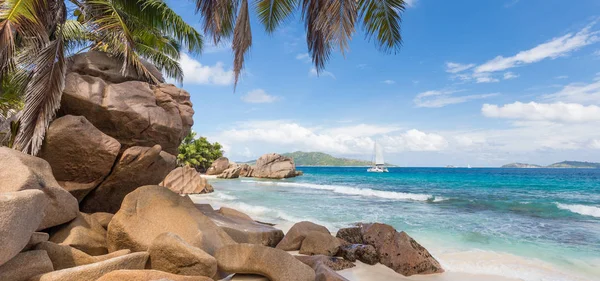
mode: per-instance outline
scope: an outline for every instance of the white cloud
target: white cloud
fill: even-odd
[[[297,54],[296,57],[297,60],[300,60],[304,62],[311,62],[311,59],[308,53],[300,53],[302,54]]]
[[[546,103],[540,103],[532,102],[526,103],[516,102],[511,104],[506,104],[502,106],[488,104],[484,104],[481,110],[483,115],[487,117],[513,119],[535,121],[564,122],[581,122],[600,121],[600,107],[593,105],[585,106],[580,104],[559,102],[550,104]]]
[[[585,83],[572,83],[563,87],[561,90],[555,93],[543,96],[545,99],[555,101],[571,102],[576,103],[581,103],[600,104],[600,76],[592,82],[587,84]]]
[[[475,66],[475,64],[463,64],[452,62],[446,62],[446,72],[451,73],[458,73],[469,69]]]
[[[600,50],[596,50],[593,54],[595,56],[599,56],[600,58]]]
[[[389,85],[397,83],[393,80],[388,80],[390,79],[382,81],[384,83]]]
[[[321,70],[320,72],[317,72],[316,67],[315,69],[314,67],[309,70],[309,76],[314,77],[322,76],[326,76],[332,78],[332,79],[336,79],[335,75],[334,74],[330,72],[325,70]]]
[[[247,103],[271,103],[276,101],[280,99],[279,97],[270,95],[266,93],[263,89],[254,89],[245,95],[241,97],[241,100]]]
[[[393,125],[383,125],[361,124],[356,125],[331,128],[327,129],[327,133],[334,135],[340,135],[357,137],[364,136],[372,136],[380,134],[385,134],[400,130],[400,127]]]
[[[566,79],[570,77],[566,75],[562,75],[560,76],[556,76],[555,79]]]
[[[554,59],[558,57],[566,55],[573,51],[596,42],[600,39],[598,35],[599,31],[591,31],[592,26],[596,23],[592,23],[576,33],[570,33],[560,37],[555,38],[526,51],[522,51],[513,56],[509,57],[498,56],[495,58],[481,65],[477,66],[474,70],[475,73],[493,72],[505,70],[522,65],[538,62],[547,59]]]
[[[448,146],[448,141],[443,136],[433,133],[426,133],[415,129],[411,129],[399,135],[393,136],[388,135],[383,137],[379,141],[386,151],[390,152],[415,151],[440,151],[446,149]]]
[[[413,100],[413,101],[417,107],[438,108],[453,104],[457,104],[462,103],[473,100],[482,99],[490,97],[497,96],[497,93],[456,96],[452,95],[462,91],[440,90],[442,91],[434,90],[420,93]]]
[[[513,79],[519,77],[519,75],[515,74],[514,73],[509,71],[510,72],[505,72],[503,75],[503,79],[506,80]]]
[[[233,73],[232,69],[226,70],[222,62],[217,62],[214,66],[204,65],[184,53],[182,53],[179,61],[184,74],[184,83],[195,84],[229,85],[233,84]]]

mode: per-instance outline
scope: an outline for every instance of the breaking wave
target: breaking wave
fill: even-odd
[[[574,204],[566,204],[556,203],[557,207],[561,209],[566,210],[582,215],[591,216],[595,217],[600,218],[600,207],[582,205]]]

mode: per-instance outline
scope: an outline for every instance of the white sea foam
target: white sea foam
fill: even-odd
[[[242,182],[251,183],[259,185],[267,185],[291,187],[307,188],[321,190],[328,190],[340,194],[360,196],[371,197],[375,197],[389,199],[402,200],[425,201],[433,199],[435,198],[431,195],[425,194],[419,194],[398,192],[375,190],[367,188],[360,188],[338,185],[325,185],[305,183],[287,182],[259,181],[242,180]]]
[[[600,218],[600,209],[599,207],[583,205],[573,204],[562,204],[557,202],[556,204],[558,208],[576,213],[583,215],[596,217]]]

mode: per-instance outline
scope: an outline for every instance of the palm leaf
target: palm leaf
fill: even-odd
[[[239,0],[196,0],[196,12],[201,14],[203,19],[204,33],[207,34],[213,38],[213,42],[216,46],[220,42],[222,38],[229,38],[233,33],[237,9]]]
[[[237,85],[240,73],[244,65],[245,55],[248,51],[252,43],[252,36],[250,24],[249,11],[248,4],[248,0],[242,0],[239,13],[236,22],[232,44],[232,48],[234,52],[234,65],[235,85]]]
[[[404,0],[359,0],[358,3],[359,14],[363,19],[363,24],[366,31],[366,35],[369,40],[375,37],[380,48],[385,51],[396,51],[401,47],[402,39],[400,29],[401,18],[399,14],[405,10],[405,4]]]
[[[263,24],[267,32],[271,33],[284,21],[289,17],[295,7],[298,6],[298,0],[258,0],[256,3],[256,7],[259,19]]]
[[[302,12],[305,24],[307,35],[307,43],[309,54],[310,54],[317,73],[324,69],[324,65],[329,59],[332,51],[331,36],[329,35],[330,31],[329,27],[325,25],[326,20],[322,19],[328,17],[325,10],[328,0],[304,0],[302,6]]]

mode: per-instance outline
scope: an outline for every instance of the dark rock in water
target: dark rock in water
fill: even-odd
[[[297,259],[313,268],[314,269],[318,263],[322,263],[334,270],[337,271],[355,267],[355,264],[348,260],[342,259],[341,258],[322,255],[315,255],[313,256],[295,256]]]
[[[95,127],[83,116],[67,115],[54,120],[50,125],[46,134],[42,148],[38,156],[48,162],[52,168],[53,174],[60,185],[67,190],[81,202],[88,193],[105,179],[111,171],[121,147],[118,141],[102,132]]]
[[[361,227],[348,227],[350,228],[345,228],[339,229],[336,235],[336,237],[340,238],[351,244],[364,244],[363,237],[362,239]]]
[[[379,262],[389,267],[395,271],[405,276],[410,276],[416,274],[425,274],[440,273],[444,271],[438,261],[423,247],[408,235],[404,232],[398,232],[392,227],[388,225],[379,223],[362,225],[362,235],[365,243],[374,246],[377,251],[379,258]]]
[[[337,238],[330,234],[317,231],[312,231],[307,233],[306,237],[303,241],[299,252],[300,254],[313,255],[321,255],[332,256],[336,255],[340,247],[340,243]]]
[[[221,158],[216,159],[207,170],[206,173],[208,175],[219,175],[229,168],[230,163],[228,158],[224,157],[219,157]]]
[[[107,178],[83,200],[80,207],[83,212],[90,213],[101,212],[116,213],[119,209],[124,197],[141,186],[159,184],[176,165],[176,157],[162,150],[160,144],[153,147],[132,147],[125,150]]]
[[[376,264],[379,260],[379,258],[376,250],[373,246],[369,245],[355,244],[349,244],[340,247],[340,251],[337,253],[342,257],[350,261],[354,261],[359,260],[364,263],[371,265]]]
[[[325,227],[308,221],[303,221],[297,223],[292,226],[283,239],[277,246],[276,248],[281,249],[285,251],[292,251],[299,250],[307,234],[312,231],[318,231],[323,233],[330,234],[329,230]]]

